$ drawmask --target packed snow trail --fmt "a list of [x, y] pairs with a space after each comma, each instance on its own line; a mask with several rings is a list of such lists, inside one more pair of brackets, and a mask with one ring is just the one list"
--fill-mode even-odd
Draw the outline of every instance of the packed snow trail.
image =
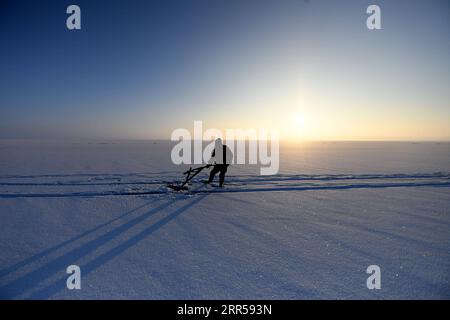
[[[450, 187], [450, 174], [440, 172], [427, 174], [401, 174], [379, 175], [371, 174], [353, 175], [279, 175], [270, 177], [262, 176], [248, 176], [242, 177], [234, 176], [228, 177], [225, 188], [218, 188], [206, 186], [197, 190], [174, 191], [166, 186], [171, 182], [160, 179], [149, 181], [133, 180], [127, 181], [93, 182], [47, 182], [43, 183], [35, 182], [0, 182], [0, 188], [9, 188], [0, 194], [0, 198], [43, 198], [125, 196], [155, 195], [173, 193], [197, 194], [220, 193], [274, 192], [279, 192], [315, 190], [335, 190], [377, 188], [420, 187]], [[83, 190], [75, 192], [40, 192], [47, 187], [84, 187], [88, 186], [97, 187], [111, 187], [124, 185], [133, 186], [143, 186], [139, 188], [130, 188], [115, 190], [87, 191]], [[10, 188], [23, 186], [36, 187], [39, 191], [26, 193], [10, 191]], [[193, 185], [199, 183], [194, 181]]]
[[[142, 176], [149, 173], [110, 174], [89, 174], [36, 175], [4, 175], [0, 176], [0, 186], [72, 186], [79, 185], [83, 186], [94, 185], [111, 185], [134, 184], [161, 184], [173, 182], [172, 180], [151, 177], [152, 180], [124, 180], [125, 178]], [[250, 182], [265, 182], [305, 180], [358, 180], [362, 179], [366, 180], [379, 179], [412, 179], [435, 178], [445, 178], [450, 179], [450, 173], [444, 172], [435, 172], [433, 173], [427, 173], [405, 174], [401, 173], [391, 174], [360, 174], [356, 175], [352, 174], [316, 174], [308, 175], [304, 174], [294, 175], [281, 174], [270, 176], [255, 176], [245, 175], [243, 176], [227, 175], [227, 182], [237, 182], [241, 181]], [[34, 181], [17, 182], [17, 180], [25, 179], [39, 180], [43, 178], [66, 178], [68, 177], [85, 177], [85, 180], [67, 181], [33, 182]], [[109, 182], [94, 182], [97, 181], [104, 181], [106, 180], [113, 180]], [[152, 173], [160, 176], [166, 173]], [[171, 179], [176, 178], [172, 171]], [[6, 179], [14, 181], [1, 181]]]

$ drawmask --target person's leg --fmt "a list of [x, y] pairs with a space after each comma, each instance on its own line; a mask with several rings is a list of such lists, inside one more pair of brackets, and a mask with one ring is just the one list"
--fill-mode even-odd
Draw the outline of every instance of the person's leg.
[[211, 171], [209, 177], [208, 183], [211, 183], [213, 180], [215, 175], [220, 171], [217, 165], [215, 165]]
[[224, 182], [225, 175], [227, 171], [227, 165], [223, 165], [220, 169], [220, 173], [219, 178], [220, 178], [219, 182], [219, 186], [222, 187]]

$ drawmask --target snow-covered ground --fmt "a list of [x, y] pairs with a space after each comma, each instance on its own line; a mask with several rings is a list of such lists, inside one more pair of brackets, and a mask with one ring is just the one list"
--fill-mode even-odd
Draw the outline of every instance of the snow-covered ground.
[[[169, 192], [165, 183], [182, 179], [183, 168], [172, 165], [170, 159], [171, 144], [163, 141], [146, 141], [39, 142], [3, 140], [0, 145], [0, 297], [10, 299], [84, 298], [179, 299], [312, 299], [450, 298], [450, 143], [384, 143], [314, 142], [282, 146], [280, 175], [259, 177], [257, 168], [240, 166], [229, 169], [226, 189], [221, 189], [194, 182], [187, 193]], [[80, 265], [82, 276], [82, 290], [67, 290], [66, 285], [66, 266]], [[377, 264], [381, 269], [381, 290], [367, 290], [366, 267]]]

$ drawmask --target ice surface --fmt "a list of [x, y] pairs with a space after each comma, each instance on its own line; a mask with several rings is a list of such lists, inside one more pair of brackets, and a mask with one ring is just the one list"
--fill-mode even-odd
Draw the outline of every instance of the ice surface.
[[[142, 299], [289, 299], [330, 298], [335, 299], [427, 298], [450, 299], [450, 143], [316, 142], [282, 145], [280, 175], [261, 178], [256, 167], [236, 166], [230, 167], [225, 190], [197, 183], [207, 175], [203, 172], [185, 193], [169, 192], [165, 183], [181, 180], [183, 168], [172, 165], [170, 159], [171, 143], [162, 141], [117, 141], [63, 142], [2, 140], [0, 147], [0, 297], [8, 299], [83, 299], [131, 298]], [[82, 274], [82, 290], [66, 289], [66, 267], [72, 264], [80, 265]], [[381, 273], [381, 290], [368, 290], [366, 268], [371, 264], [380, 265]]]

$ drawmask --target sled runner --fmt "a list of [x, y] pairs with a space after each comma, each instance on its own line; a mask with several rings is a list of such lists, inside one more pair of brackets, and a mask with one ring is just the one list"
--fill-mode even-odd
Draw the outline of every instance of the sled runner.
[[191, 167], [185, 172], [182, 174], [186, 175], [185, 179], [181, 185], [172, 184], [166, 185], [170, 188], [176, 191], [188, 190], [187, 184], [197, 175], [204, 169], [208, 168], [213, 165], [209, 164], [201, 167], [195, 168], [194, 169]]

